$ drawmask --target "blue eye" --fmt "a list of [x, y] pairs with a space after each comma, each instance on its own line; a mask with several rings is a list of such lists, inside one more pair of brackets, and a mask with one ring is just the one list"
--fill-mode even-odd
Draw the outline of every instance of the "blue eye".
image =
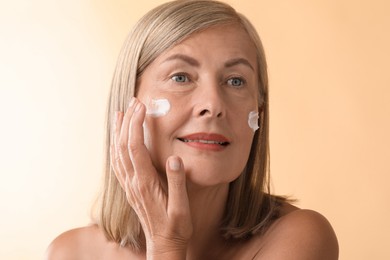
[[171, 77], [172, 80], [178, 83], [184, 83], [189, 81], [188, 77], [186, 75], [182, 74], [177, 74], [179, 75], [175, 75]]
[[240, 87], [245, 84], [245, 81], [242, 79], [238, 77], [233, 77], [235, 78], [228, 79], [227, 83], [232, 86], [235, 87]]

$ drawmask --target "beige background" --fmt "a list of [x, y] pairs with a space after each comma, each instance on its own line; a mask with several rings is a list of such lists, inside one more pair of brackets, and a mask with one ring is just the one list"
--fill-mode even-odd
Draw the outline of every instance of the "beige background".
[[[269, 1], [229, 0], [237, 9], [248, 16], [257, 27], [265, 46], [269, 64], [271, 89], [271, 140], [273, 185], [276, 193], [291, 195], [299, 199], [298, 206], [318, 210], [331, 221], [338, 235], [340, 246], [340, 259], [390, 259], [389, 243], [390, 239], [389, 221], [390, 143], [390, 63], [390, 2], [386, 0], [288, 0]], [[0, 1], [0, 144], [1, 148], [0, 181], [0, 259], [41, 259], [49, 242], [62, 231], [87, 224], [90, 205], [99, 186], [102, 166], [103, 124], [107, 94], [117, 54], [130, 26], [148, 9], [163, 1], [136, 1], [147, 3], [138, 4], [123, 0], [34, 0]]]

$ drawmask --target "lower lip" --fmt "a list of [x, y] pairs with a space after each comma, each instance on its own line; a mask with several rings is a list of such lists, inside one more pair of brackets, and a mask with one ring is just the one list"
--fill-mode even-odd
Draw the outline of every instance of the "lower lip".
[[217, 144], [211, 144], [196, 142], [182, 142], [185, 144], [191, 147], [202, 150], [217, 151], [221, 151], [225, 149], [227, 147]]

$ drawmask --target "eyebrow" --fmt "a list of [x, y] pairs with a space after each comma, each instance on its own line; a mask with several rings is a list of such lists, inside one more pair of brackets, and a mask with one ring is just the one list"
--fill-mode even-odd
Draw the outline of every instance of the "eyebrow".
[[176, 60], [178, 59], [183, 61], [191, 65], [196, 67], [200, 67], [200, 63], [195, 59], [186, 55], [180, 54], [175, 54], [171, 56], [170, 56], [162, 62], [164, 63], [168, 61]]
[[230, 60], [225, 63], [225, 67], [232, 67], [240, 64], [248, 66], [252, 71], [255, 71], [254, 67], [251, 64], [247, 59], [243, 58], [238, 58]]
[[[189, 64], [190, 65], [197, 67], [200, 67], [200, 63], [195, 59], [189, 56], [182, 54], [173, 54], [163, 61], [163, 63], [174, 60], [181, 60]], [[255, 71], [254, 67], [251, 64], [247, 59], [243, 58], [235, 58], [230, 60], [229, 60], [225, 63], [225, 67], [228, 68], [233, 67], [240, 64], [244, 65], [248, 67], [253, 71]]]

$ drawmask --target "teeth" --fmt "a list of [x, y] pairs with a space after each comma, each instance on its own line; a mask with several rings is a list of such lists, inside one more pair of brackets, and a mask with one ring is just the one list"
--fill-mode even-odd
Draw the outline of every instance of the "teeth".
[[224, 143], [225, 142], [221, 142], [209, 140], [194, 140], [186, 139], [182, 139], [183, 142], [197, 142], [207, 144], [216, 144], [223, 145]]

